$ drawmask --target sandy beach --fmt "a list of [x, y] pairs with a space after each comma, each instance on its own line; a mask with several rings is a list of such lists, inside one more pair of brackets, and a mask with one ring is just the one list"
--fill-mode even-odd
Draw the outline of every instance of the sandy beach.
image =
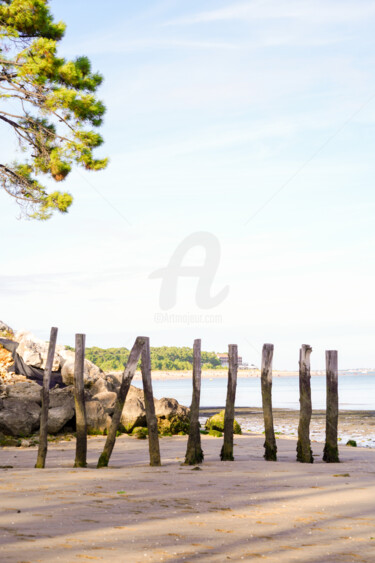
[[154, 469], [148, 465], [147, 442], [122, 435], [117, 441], [109, 469], [95, 470], [95, 464], [104, 441], [104, 437], [90, 437], [89, 442], [89, 468], [73, 469], [75, 442], [50, 443], [46, 470], [35, 470], [36, 448], [5, 448], [1, 449], [0, 558], [1, 562], [70, 562], [88, 560], [135, 563], [167, 561], [171, 562], [265, 560], [271, 562], [370, 562], [374, 560], [375, 532], [375, 450], [340, 446], [341, 464], [326, 464], [321, 461], [322, 443], [314, 443], [315, 464], [295, 463], [295, 439], [281, 437], [278, 441], [278, 463], [263, 461], [262, 435], [245, 434], [235, 437], [235, 462], [220, 462], [219, 457], [222, 439], [202, 435], [205, 460], [200, 470], [181, 465], [185, 454], [186, 436], [178, 436], [161, 439], [162, 467]]

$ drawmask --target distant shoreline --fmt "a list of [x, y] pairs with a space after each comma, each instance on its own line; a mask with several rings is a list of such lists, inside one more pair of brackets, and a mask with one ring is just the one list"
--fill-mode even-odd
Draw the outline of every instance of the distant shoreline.
[[[192, 374], [191, 370], [178, 371], [156, 370], [152, 372], [152, 380], [178, 380], [191, 378]], [[213, 379], [226, 378], [228, 373], [227, 369], [219, 369], [217, 370], [202, 370], [202, 379]], [[260, 378], [260, 369], [252, 369], [250, 370], [238, 370], [238, 378]], [[298, 371], [273, 370], [273, 377], [298, 377]], [[339, 376], [350, 376], [373, 375], [373, 373], [366, 373], [354, 371], [352, 372], [346, 371], [339, 371]], [[325, 376], [325, 371], [321, 370], [311, 371], [311, 376]], [[134, 377], [135, 380], [141, 380], [141, 372], [137, 371]]]

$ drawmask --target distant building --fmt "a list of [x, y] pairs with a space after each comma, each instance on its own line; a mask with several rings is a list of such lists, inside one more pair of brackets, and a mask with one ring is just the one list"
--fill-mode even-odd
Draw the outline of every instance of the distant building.
[[[228, 367], [229, 363], [228, 362], [228, 353], [218, 353], [216, 354], [220, 361], [222, 367]], [[238, 356], [238, 367], [241, 368], [242, 366], [247, 367], [247, 364], [243, 364], [242, 361], [242, 357], [240, 356]]]

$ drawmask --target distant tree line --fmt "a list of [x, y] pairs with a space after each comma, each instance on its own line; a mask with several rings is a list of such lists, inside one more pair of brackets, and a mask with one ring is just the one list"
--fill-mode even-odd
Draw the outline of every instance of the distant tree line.
[[[192, 369], [193, 353], [193, 349], [186, 347], [151, 347], [151, 364], [152, 370], [175, 371]], [[129, 350], [126, 348], [110, 348], [104, 349], [97, 347], [86, 348], [86, 358], [98, 366], [104, 371], [114, 371], [123, 370], [129, 356]], [[221, 363], [215, 352], [206, 352], [202, 351], [202, 369], [215, 369], [220, 367]]]

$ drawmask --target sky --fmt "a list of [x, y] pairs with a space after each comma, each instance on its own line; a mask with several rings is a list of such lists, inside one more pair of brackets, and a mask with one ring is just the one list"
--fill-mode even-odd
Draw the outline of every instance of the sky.
[[[234, 342], [245, 361], [259, 366], [264, 342], [275, 344], [274, 368], [297, 369], [300, 344], [312, 345], [311, 367], [318, 370], [325, 367], [325, 349], [338, 349], [340, 369], [375, 366], [374, 330], [375, 243], [374, 194], [375, 104], [374, 44], [375, 4], [370, 0], [290, 0], [210, 1], [145, 0], [138, 2], [51, 0], [50, 5], [56, 20], [64, 20], [68, 27], [58, 53], [68, 58], [86, 54], [105, 78], [98, 94], [108, 108], [101, 132], [106, 142], [97, 154], [111, 158], [107, 170], [94, 173], [75, 168], [61, 187], [73, 194], [74, 203], [69, 214], [42, 223], [20, 220], [16, 204], [0, 189], [0, 221], [3, 245], [0, 255], [0, 319], [16, 329], [24, 328], [47, 340], [51, 326], [58, 326], [60, 343], [73, 344], [75, 332], [86, 333], [88, 346], [131, 346], [137, 335], [150, 336], [152, 346], [192, 346], [194, 338], [202, 338], [202, 349], [224, 352]], [[0, 127], [0, 161], [9, 162], [17, 156], [17, 143], [8, 129]]]

